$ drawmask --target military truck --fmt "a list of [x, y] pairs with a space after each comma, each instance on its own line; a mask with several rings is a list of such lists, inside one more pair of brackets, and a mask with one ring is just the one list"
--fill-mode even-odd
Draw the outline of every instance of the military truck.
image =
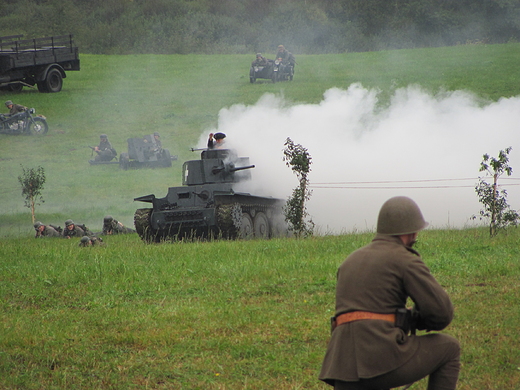
[[253, 195], [249, 193], [235, 191], [234, 187], [237, 183], [251, 179], [250, 169], [256, 167], [249, 164], [249, 157], [238, 157], [234, 151], [227, 149], [208, 149], [202, 151], [200, 160], [191, 160], [184, 163], [182, 169], [182, 186], [169, 188], [166, 197], [158, 198], [153, 194], [134, 198], [134, 201], [151, 203], [151, 207], [138, 209], [135, 213], [134, 220], [136, 231], [145, 242], [159, 242], [163, 240], [202, 239], [270, 238], [287, 234], [287, 228], [283, 215], [282, 208], [285, 203], [282, 199]]
[[7, 89], [14, 92], [20, 92], [24, 86], [31, 87], [37, 86], [39, 92], [53, 93], [61, 91], [64, 77], [66, 79], [66, 71], [80, 71], [79, 49], [74, 44], [72, 35], [50, 37], [22, 40], [23, 35], [0, 36], [0, 88]]

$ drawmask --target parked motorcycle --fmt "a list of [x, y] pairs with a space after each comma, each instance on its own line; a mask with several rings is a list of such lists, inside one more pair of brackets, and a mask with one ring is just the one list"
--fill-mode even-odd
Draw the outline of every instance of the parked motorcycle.
[[8, 115], [0, 114], [0, 134], [23, 135], [45, 135], [48, 131], [48, 125], [44, 116], [40, 115], [35, 115], [35, 110], [33, 107], [22, 112], [10, 116]]

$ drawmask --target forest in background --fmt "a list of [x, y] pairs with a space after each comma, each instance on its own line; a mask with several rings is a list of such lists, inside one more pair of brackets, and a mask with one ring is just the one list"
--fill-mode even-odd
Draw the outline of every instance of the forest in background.
[[54, 35], [73, 34], [81, 52], [93, 54], [190, 54], [242, 54], [258, 52], [274, 53], [277, 45], [282, 43], [295, 54], [320, 54], [447, 46], [471, 43], [497, 43], [516, 42], [520, 40], [520, 1], [516, 0], [256, 0], [69, 0], [5, 0], [0, 3], [0, 36], [23, 34], [25, 39]]

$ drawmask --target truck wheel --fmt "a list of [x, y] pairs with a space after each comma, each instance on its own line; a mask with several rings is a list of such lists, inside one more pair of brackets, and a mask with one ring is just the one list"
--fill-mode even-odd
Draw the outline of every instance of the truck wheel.
[[16, 84], [10, 84], [8, 87], [8, 89], [12, 92], [21, 92], [23, 89], [23, 84], [19, 83], [14, 83]]
[[45, 135], [48, 131], [48, 125], [45, 119], [39, 117], [35, 117], [32, 119], [33, 120], [28, 122], [28, 126], [27, 131], [32, 135]]
[[42, 81], [37, 83], [37, 87], [39, 92], [42, 93], [46, 93], [48, 92], [46, 88], [45, 80]]
[[62, 88], [63, 82], [61, 72], [57, 69], [50, 69], [45, 80], [44, 81], [46, 91], [52, 93], [60, 92]]

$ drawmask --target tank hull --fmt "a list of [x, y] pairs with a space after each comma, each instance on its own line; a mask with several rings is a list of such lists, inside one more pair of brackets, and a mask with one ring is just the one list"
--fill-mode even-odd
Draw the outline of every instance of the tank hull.
[[234, 191], [233, 186], [237, 182], [250, 179], [250, 174], [246, 171], [254, 166], [249, 164], [248, 158], [238, 157], [228, 150], [208, 150], [201, 153], [201, 160], [186, 161], [183, 166], [183, 186], [169, 188], [166, 197], [158, 198], [153, 194], [137, 198], [133, 200], [150, 203], [150, 207], [138, 209], [134, 216], [135, 228], [140, 237], [147, 242], [158, 242], [166, 240], [203, 239], [269, 238], [287, 235], [288, 230], [283, 215], [284, 200], [277, 198], [258, 196], [247, 193]]
[[[283, 209], [284, 201], [280, 199], [256, 196], [245, 193], [238, 193], [230, 192], [226, 194], [221, 192], [213, 197], [210, 205], [181, 205], [168, 202], [168, 197], [152, 199], [152, 208], [137, 209], [134, 218], [136, 230], [140, 237], [147, 242], [158, 242], [166, 240], [197, 239], [234, 239], [241, 238], [245, 239], [258, 238], [265, 239], [287, 235], [287, 230], [283, 215]], [[185, 191], [186, 187], [177, 187], [169, 190], [180, 190]], [[208, 192], [208, 185], [203, 189]]]

